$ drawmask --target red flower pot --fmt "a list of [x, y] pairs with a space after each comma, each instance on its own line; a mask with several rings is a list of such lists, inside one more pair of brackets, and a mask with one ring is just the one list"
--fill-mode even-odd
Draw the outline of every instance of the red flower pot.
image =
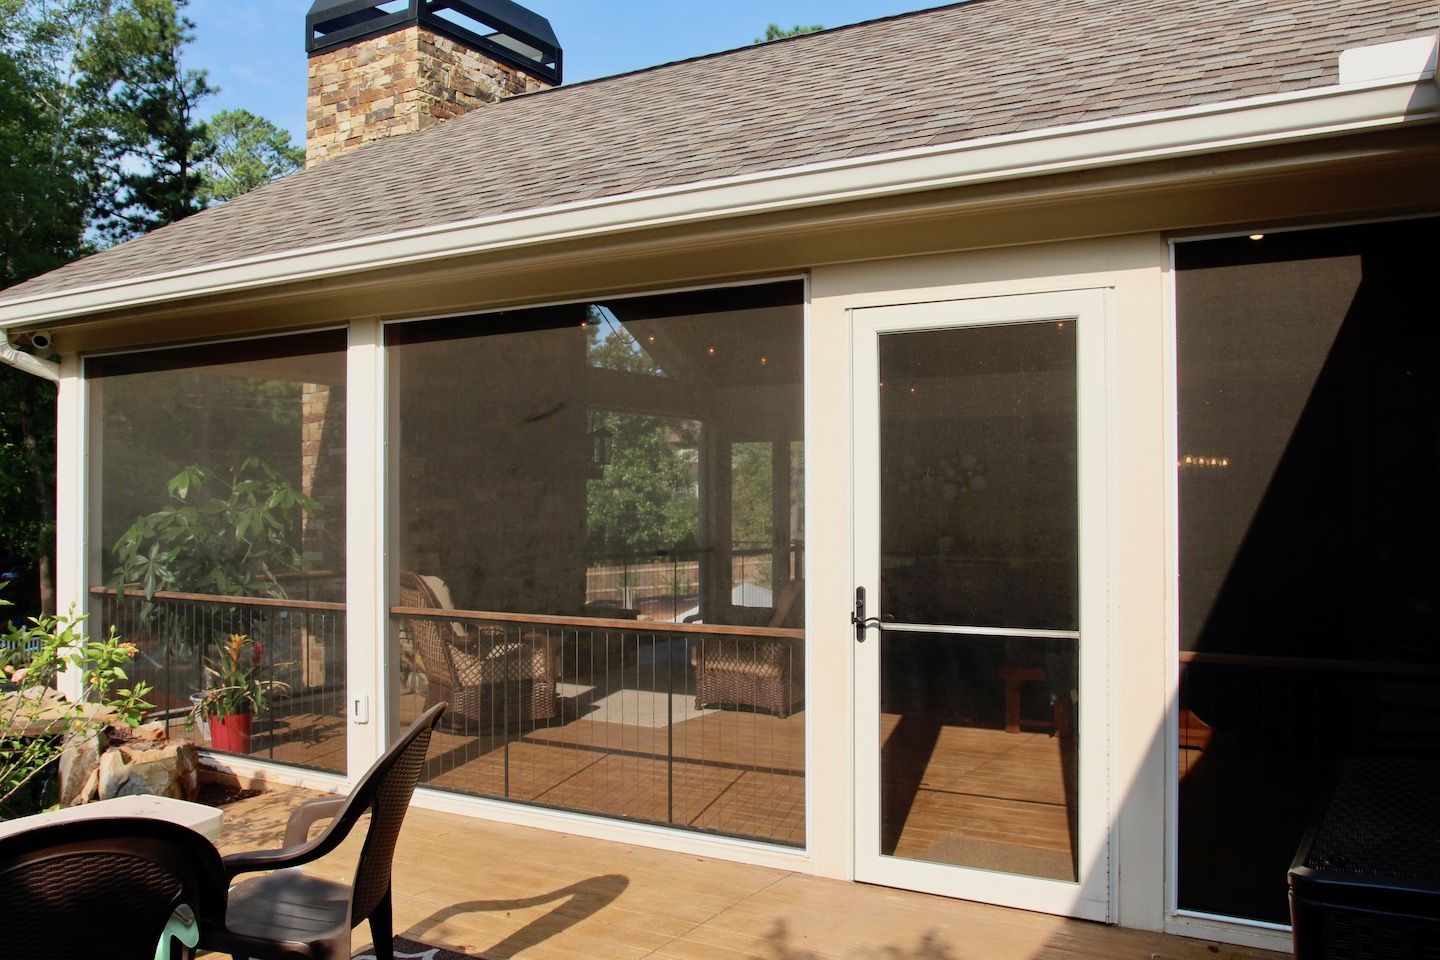
[[252, 713], [242, 713], [221, 717], [216, 715], [209, 720], [212, 746], [217, 750], [240, 754], [249, 754], [251, 747], [251, 729]]

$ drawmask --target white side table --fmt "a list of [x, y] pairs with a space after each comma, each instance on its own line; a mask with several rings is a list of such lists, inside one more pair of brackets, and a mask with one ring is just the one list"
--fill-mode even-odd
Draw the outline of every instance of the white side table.
[[190, 828], [213, 841], [219, 834], [223, 825], [223, 811], [207, 805], [158, 796], [125, 796], [15, 819], [0, 823], [0, 839], [36, 827], [106, 817], [142, 817], [166, 820]]

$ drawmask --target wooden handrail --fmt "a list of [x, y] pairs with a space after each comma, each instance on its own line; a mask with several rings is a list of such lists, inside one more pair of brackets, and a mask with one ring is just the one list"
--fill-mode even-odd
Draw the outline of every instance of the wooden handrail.
[[619, 619], [540, 615], [481, 611], [404, 607], [391, 607], [391, 616], [472, 622], [500, 622], [610, 630], [640, 633], [666, 633], [803, 640], [806, 632], [802, 629], [691, 623], [676, 623]]
[[[225, 596], [170, 592], [156, 592], [150, 599], [213, 604], [214, 605], [279, 608], [291, 610], [335, 612], [346, 613], [347, 605], [343, 603], [252, 597]], [[90, 594], [96, 596], [115, 596], [118, 592], [115, 588], [101, 587], [91, 587]], [[125, 589], [123, 596], [133, 598], [145, 598], [144, 591], [137, 589]]]
[[1422, 679], [1440, 678], [1440, 665], [1336, 659], [1328, 659], [1181, 651], [1178, 658], [1182, 664], [1283, 669], [1306, 672], [1346, 673], [1403, 678], [1414, 677]]

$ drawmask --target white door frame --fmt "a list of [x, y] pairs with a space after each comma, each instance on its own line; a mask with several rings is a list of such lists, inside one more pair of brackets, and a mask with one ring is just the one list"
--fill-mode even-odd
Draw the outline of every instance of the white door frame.
[[1110, 318], [1105, 289], [1086, 289], [855, 309], [851, 311], [854, 456], [855, 547], [854, 586], [865, 586], [871, 599], [870, 616], [879, 616], [879, 510], [880, 480], [878, 342], [879, 334], [1040, 321], [1076, 322], [1078, 380], [1080, 581], [1080, 838], [1080, 884], [882, 856], [879, 852], [880, 817], [879, 642], [852, 643], [855, 660], [855, 875], [860, 880], [1025, 909], [1103, 921], [1112, 920], [1112, 840], [1109, 775], [1109, 517], [1108, 367]]

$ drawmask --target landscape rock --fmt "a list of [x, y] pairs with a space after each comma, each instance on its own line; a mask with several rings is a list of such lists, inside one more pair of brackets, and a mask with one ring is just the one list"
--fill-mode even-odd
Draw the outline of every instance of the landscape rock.
[[103, 754], [100, 761], [98, 775], [98, 797], [103, 800], [119, 796], [129, 777], [129, 768], [124, 751], [117, 749], [112, 749]]
[[81, 737], [71, 738], [62, 751], [59, 761], [59, 776], [60, 802], [62, 806], [74, 805], [83, 793], [86, 785], [99, 768], [102, 756], [108, 745], [108, 738], [104, 730], [98, 730]]
[[77, 806], [99, 800], [99, 769], [97, 764], [96, 769], [92, 770], [81, 789], [79, 795], [71, 802], [70, 806]]
[[11, 718], [5, 732], [10, 736], [29, 737], [50, 736], [66, 732], [67, 724], [75, 713], [86, 722], [108, 722], [119, 717], [114, 710], [97, 704], [88, 703], [72, 704], [63, 695], [52, 689], [26, 689], [22, 691], [0, 694], [0, 716]]
[[158, 745], [138, 744], [122, 747], [117, 751], [127, 762], [127, 776], [115, 796], [138, 795], [153, 795], [193, 801], [199, 796], [199, 753], [192, 744], [183, 741]]
[[134, 727], [132, 740], [143, 742], [164, 742], [168, 740], [168, 735], [165, 722], [160, 720]]
[[111, 724], [108, 728], [111, 743], [127, 744], [132, 743], [159, 743], [167, 740], [166, 724], [162, 721], [158, 721], [134, 727], [123, 723]]

